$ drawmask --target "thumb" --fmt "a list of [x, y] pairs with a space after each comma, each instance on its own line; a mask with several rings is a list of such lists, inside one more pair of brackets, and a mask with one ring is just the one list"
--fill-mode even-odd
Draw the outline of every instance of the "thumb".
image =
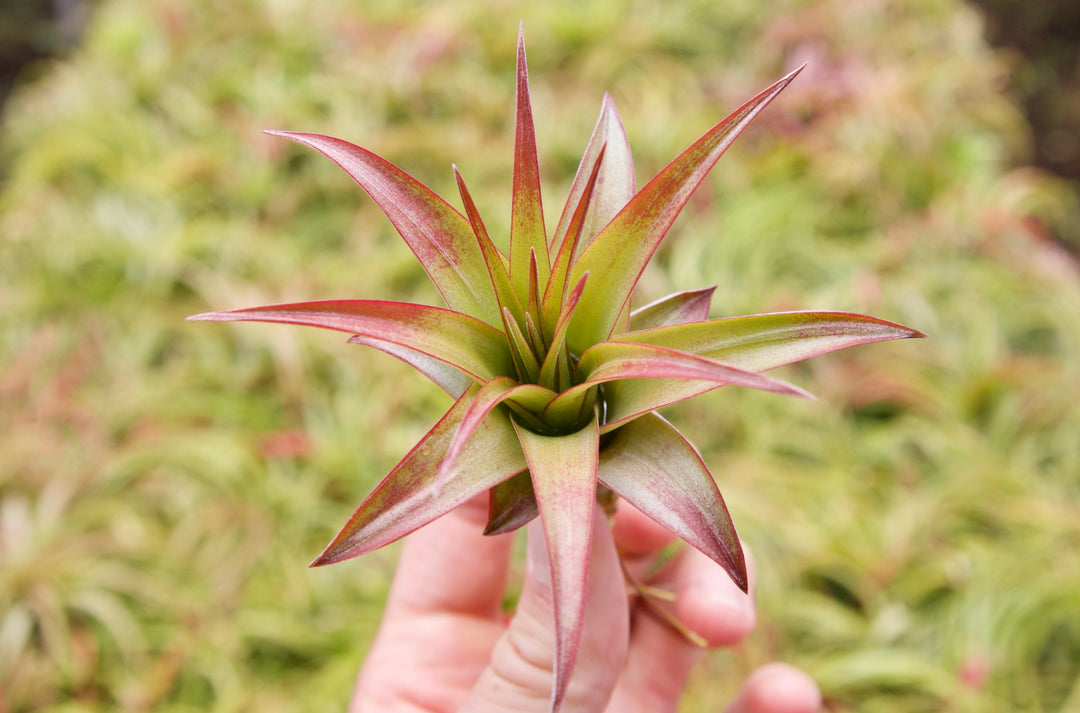
[[[518, 607], [508, 628], [494, 648], [490, 665], [482, 674], [463, 708], [462, 713], [544, 712], [550, 710], [555, 648], [552, 579], [546, 544], [541, 524], [535, 520], [528, 528], [526, 577]], [[594, 713], [603, 710], [625, 662], [628, 645], [629, 616], [625, 582], [612, 536], [603, 512], [598, 507], [594, 514], [591, 557], [583, 627], [577, 661], [561, 710], [565, 713]]]

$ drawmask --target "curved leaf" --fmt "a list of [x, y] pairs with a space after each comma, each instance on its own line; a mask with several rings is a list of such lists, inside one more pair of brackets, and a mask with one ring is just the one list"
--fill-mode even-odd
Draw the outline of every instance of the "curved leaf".
[[[697, 384], [703, 381], [715, 387], [730, 384], [812, 399], [812, 395], [796, 386], [775, 378], [694, 355], [652, 345], [615, 342], [603, 342], [592, 347], [583, 355], [578, 365], [579, 376], [585, 380], [558, 395], [545, 409], [544, 418], [553, 424], [562, 425], [575, 423], [584, 395], [600, 384], [605, 384], [605, 402], [607, 410], [602, 428], [605, 433], [613, 429], [612, 406], [619, 406], [617, 392], [612, 388], [624, 381], [647, 383], [641, 390], [665, 405], [682, 399], [671, 396], [683, 393], [686, 383]], [[619, 420], [626, 421], [652, 409], [643, 409]], [[626, 409], [618, 408], [615, 412], [623, 414]]]
[[484, 259], [489, 279], [501, 310], [508, 309], [519, 324], [524, 323], [524, 310], [510, 282], [505, 257], [494, 244], [489, 235], [462, 176], [455, 165], [453, 170], [468, 219]]
[[742, 548], [725, 504], [713, 478], [696, 449], [672, 426], [657, 414], [647, 414], [615, 431], [600, 453], [599, 480], [648, 516], [720, 564], [745, 593], [748, 589], [748, 580]]
[[518, 439], [507, 415], [500, 412], [492, 412], [480, 423], [461, 451], [446, 483], [439, 487], [436, 475], [456, 429], [479, 388], [473, 385], [444, 416], [398, 464], [362, 503], [344, 527], [312, 565], [317, 566], [334, 563], [369, 552], [392, 542], [448, 512], [473, 496], [498, 484], [525, 470], [526, 465]]
[[570, 282], [576, 282], [586, 270], [594, 274], [569, 330], [568, 341], [573, 352], [581, 353], [590, 345], [606, 340], [610, 336], [641, 273], [682, 208], [719, 158], [759, 112], [789, 84], [801, 69], [791, 73], [753, 98], [714, 127], [681, 154], [635, 195], [630, 201], [607, 225], [583, 253], [574, 266]]
[[[721, 319], [664, 327], [618, 335], [614, 339], [619, 342], [647, 343], [687, 352], [753, 371], [763, 371], [843, 348], [884, 340], [924, 337], [921, 332], [886, 320], [847, 312], [786, 312]], [[604, 429], [609, 429], [640, 414], [718, 388], [715, 383], [686, 381], [670, 384], [665, 389], [644, 381], [621, 381], [607, 387], [608, 417]]]
[[[594, 193], [600, 163], [597, 162], [581, 195], [577, 206], [567, 227], [567, 233], [556, 256], [542, 300], [542, 320], [545, 331], [549, 334], [553, 333], [561, 312], [563, 304], [567, 297], [568, 277], [572, 265], [573, 255], [581, 237], [586, 214]], [[600, 148], [600, 161], [604, 153], [604, 147]]]
[[295, 324], [341, 331], [396, 344], [445, 362], [476, 379], [485, 382], [495, 377], [514, 374], [514, 367], [503, 333], [468, 315], [445, 309], [408, 303], [370, 300], [331, 300], [326, 301], [285, 304], [207, 313], [193, 316], [188, 320], [219, 321], [252, 321]]
[[348, 343], [372, 347], [389, 354], [412, 366], [429, 378], [453, 398], [458, 398], [474, 381], [470, 376], [451, 365], [422, 353], [385, 340], [355, 335], [349, 339]]
[[535, 382], [539, 374], [540, 365], [536, 357], [529, 339], [523, 331], [521, 327], [514, 319], [509, 309], [504, 307], [504, 326], [506, 330], [506, 338], [511, 357], [516, 370], [522, 381]]
[[467, 220], [440, 197], [404, 171], [374, 153], [343, 140], [318, 134], [281, 131], [265, 131], [316, 149], [339, 166], [379, 205], [414, 253], [450, 309], [468, 314], [495, 326], [501, 324], [501, 317], [481, 252]]
[[484, 531], [485, 535], [495, 535], [509, 533], [528, 523], [538, 515], [539, 511], [529, 471], [524, 471], [492, 488], [490, 492], [489, 505], [489, 519]]
[[[544, 416], [549, 422], [560, 424], [571, 422], [585, 393], [600, 384], [605, 384], [605, 401], [608, 411], [602, 429], [607, 432], [613, 429], [611, 407], [618, 404], [613, 387], [625, 381], [635, 382], [644, 381], [647, 385], [642, 390], [665, 404], [675, 402], [665, 399], [671, 394], [681, 393], [686, 381], [696, 384], [704, 380], [714, 387], [731, 384], [813, 399], [812, 395], [797, 387], [781, 380], [694, 355], [651, 345], [614, 342], [604, 342], [593, 346], [583, 355], [578, 365], [579, 375], [584, 381], [558, 395], [545, 409]], [[634, 412], [634, 417], [651, 409]]]
[[484, 384], [470, 403], [457, 428], [454, 437], [440, 466], [437, 482], [441, 485], [453, 471], [453, 467], [464, 446], [484, 418], [503, 401], [512, 398], [519, 404], [530, 404], [532, 412], [538, 412], [555, 397], [555, 393], [540, 386], [529, 384], [519, 385], [515, 380], [508, 377], [498, 377]]
[[717, 287], [713, 286], [704, 289], [674, 293], [634, 310], [630, 315], [630, 331], [635, 331], [663, 326], [707, 320], [712, 296]]
[[923, 333], [900, 324], [856, 313], [835, 311], [795, 311], [744, 316], [670, 325], [617, 335], [612, 341], [652, 344], [699, 355], [751, 370], [762, 371], [840, 349], [879, 341], [926, 337]]
[[578, 365], [579, 374], [586, 380], [581, 386], [623, 379], [647, 378], [660, 380], [677, 379], [706, 379], [779, 393], [813, 398], [807, 392], [784, 381], [692, 354], [653, 345], [617, 342], [605, 342], [593, 346], [581, 358]]
[[[590, 192], [589, 182], [595, 180], [596, 186], [581, 221], [580, 238], [574, 238], [575, 244], [570, 254], [572, 264], [601, 230], [632, 198], [636, 189], [633, 162], [628, 138], [613, 100], [609, 94], [605, 93], [600, 114], [579, 166], [562, 214], [551, 243], [553, 250], [561, 250], [569, 235], [569, 229], [577, 207], [581, 204], [583, 195]], [[595, 173], [596, 179], [590, 178]]]
[[565, 694], [580, 642], [588, 577], [593, 517], [596, 495], [599, 437], [598, 425], [595, 418], [588, 426], [575, 433], [557, 437], [542, 436], [515, 425], [530, 473], [550, 556], [554, 604], [556, 646], [552, 710], [558, 710]]
[[565, 340], [567, 327], [578, 304], [588, 277], [587, 272], [567, 297], [552, 331], [550, 344], [539, 372], [539, 383], [546, 385], [550, 388], [564, 388], [569, 385], [560, 383], [564, 380], [569, 381], [569, 355]]

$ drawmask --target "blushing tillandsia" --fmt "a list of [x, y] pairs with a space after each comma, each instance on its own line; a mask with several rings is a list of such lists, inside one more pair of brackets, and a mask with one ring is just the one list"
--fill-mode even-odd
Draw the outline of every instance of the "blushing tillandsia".
[[740, 588], [747, 590], [747, 574], [739, 539], [715, 481], [694, 446], [655, 410], [728, 383], [808, 398], [806, 391], [760, 372], [826, 352], [875, 341], [925, 336], [916, 330], [873, 317], [843, 312], [789, 312], [708, 320], [711, 288], [678, 293], [631, 311], [630, 296], [644, 268], [689, 197], [739, 133], [799, 73], [798, 69], [758, 94], [702, 136], [638, 192], [626, 133], [610, 96], [606, 96], [556, 229], [549, 235], [544, 220], [523, 36], [519, 31], [517, 58], [516, 127], [509, 255], [494, 245], [455, 166], [464, 215], [396, 166], [361, 147], [319, 134], [270, 131], [323, 153], [347, 172], [379, 205], [415, 253], [448, 308], [375, 300], [338, 300], [266, 306], [196, 315], [193, 320], [286, 322], [352, 333], [349, 342], [375, 347], [414, 366], [456, 399], [447, 413], [375, 488], [313, 565], [342, 561], [391, 543], [486, 490], [490, 496], [488, 534], [510, 532], [539, 514], [550, 554], [556, 633], [552, 711], [559, 709], [577, 655], [588, 572], [593, 510], [597, 498], [617, 494], [720, 564]]

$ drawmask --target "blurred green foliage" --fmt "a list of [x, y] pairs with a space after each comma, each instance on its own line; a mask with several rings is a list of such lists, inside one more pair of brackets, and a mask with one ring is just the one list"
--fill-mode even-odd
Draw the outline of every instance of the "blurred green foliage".
[[0, 210], [0, 685], [8, 711], [341, 711], [376, 625], [393, 566], [394, 548], [319, 571], [304, 568], [361, 498], [439, 416], [447, 397], [403, 365], [327, 334], [270, 326], [183, 323], [191, 312], [301, 299], [376, 297], [437, 303], [425, 277], [390, 225], [344, 175], [320, 157], [259, 133], [260, 128], [312, 130], [348, 138], [382, 154], [446, 195], [453, 195], [451, 161], [462, 168], [493, 236], [508, 233], [515, 29], [525, 19], [541, 161], [552, 211], [560, 205], [606, 89], [621, 107], [642, 179], [783, 70], [809, 60], [811, 66], [723, 159], [680, 219], [642, 283], [641, 299], [717, 283], [714, 316], [810, 307], [852, 309], [912, 324], [933, 340], [877, 345], [818, 359], [782, 374], [820, 395], [817, 404], [727, 388], [672, 409], [670, 416], [702, 449], [758, 562], [761, 625], [738, 652], [713, 655], [692, 684], [686, 711], [716, 710], [749, 668], [772, 658], [793, 661], [818, 677], [834, 711], [1073, 711], [1080, 703], [1080, 273], [1074, 260], [1044, 236], [1046, 224], [1075, 236], [1073, 194], [1035, 170], [1007, 168], [1031, 141], [1016, 107], [1003, 97], [1004, 65], [984, 44], [979, 17], [957, 0], [721, 2], [445, 3], [250, 1], [101, 0], [80, 49], [12, 97], [0, 151], [6, 171]]

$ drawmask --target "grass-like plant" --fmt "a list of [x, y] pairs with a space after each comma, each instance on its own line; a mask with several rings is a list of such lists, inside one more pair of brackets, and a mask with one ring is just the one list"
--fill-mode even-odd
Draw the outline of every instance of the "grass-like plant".
[[708, 320], [711, 288], [678, 293], [631, 311], [630, 298], [641, 273], [691, 194], [738, 135], [798, 75], [798, 69], [758, 94], [716, 125], [638, 191], [626, 133], [611, 98], [607, 95], [560, 219], [550, 234], [544, 219], [523, 37], [518, 33], [516, 127], [509, 255], [500, 250], [490, 237], [461, 176], [455, 169], [464, 215], [405, 172], [371, 152], [339, 139], [311, 133], [270, 132], [316, 149], [339, 165], [376, 201], [417, 256], [448, 308], [378, 300], [332, 300], [209, 312], [191, 320], [285, 322], [348, 332], [352, 343], [375, 347], [412, 365], [456, 399], [449, 411], [377, 486], [313, 565], [332, 564], [393, 542], [486, 490], [491, 495], [487, 534], [507, 533], [540, 515], [549, 550], [554, 591], [556, 646], [552, 710], [558, 710], [576, 660], [588, 572], [593, 508], [598, 499], [610, 508], [619, 495], [721, 565], [743, 591], [749, 586], [740, 543], [718, 487], [695, 447], [655, 410], [730, 383], [805, 398], [806, 391], [761, 372], [834, 350], [876, 341], [924, 336], [914, 329], [872, 317], [845, 312], [788, 312]]

